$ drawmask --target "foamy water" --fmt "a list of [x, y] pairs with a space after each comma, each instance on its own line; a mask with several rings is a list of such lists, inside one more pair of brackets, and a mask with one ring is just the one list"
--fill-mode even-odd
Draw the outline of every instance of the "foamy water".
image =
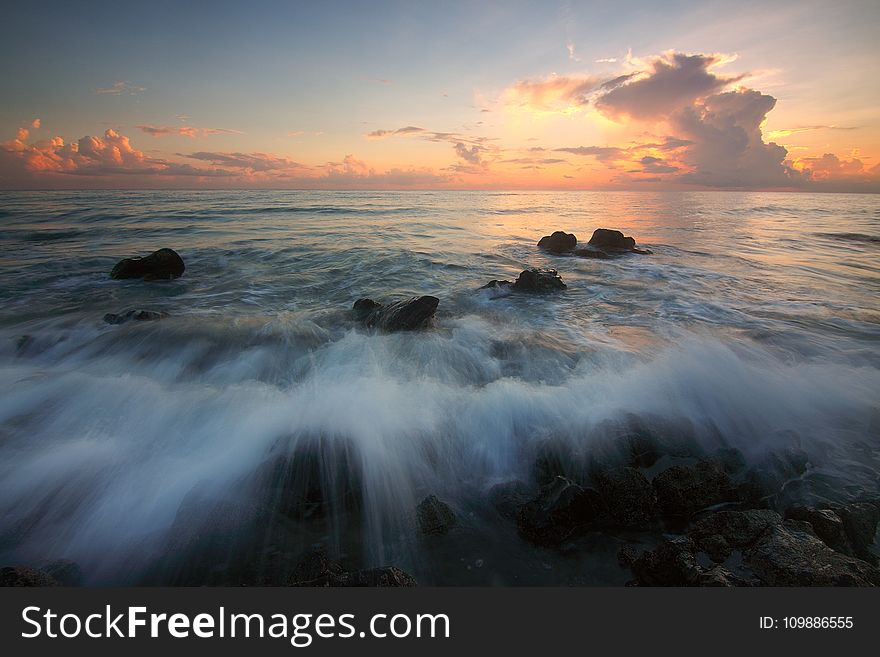
[[[315, 542], [365, 565], [395, 564], [416, 572], [425, 583], [610, 583], [621, 576], [601, 559], [555, 563], [487, 511], [486, 491], [495, 483], [530, 476], [535, 448], [550, 438], [581, 452], [636, 423], [688, 434], [706, 447], [738, 446], [750, 460], [792, 445], [808, 452], [812, 465], [798, 494], [813, 500], [843, 500], [880, 490], [880, 203], [876, 196], [740, 193], [0, 192], [0, 562], [36, 564], [61, 557], [77, 561], [92, 584], [220, 580], [227, 561], [249, 562], [260, 573]], [[356, 519], [342, 511], [317, 530], [293, 521], [273, 524], [259, 537], [258, 484], [268, 462], [315, 440], [345, 457], [363, 500]], [[420, 333], [376, 334], [354, 326], [348, 310], [359, 296], [384, 301], [425, 293], [441, 298], [434, 328]], [[585, 241], [597, 227], [619, 228], [655, 253], [609, 260], [556, 257], [536, 250], [538, 238], [560, 228]], [[172, 282], [112, 281], [107, 274], [118, 259], [172, 246], [187, 261], [185, 276]], [[462, 527], [458, 544], [437, 547], [416, 538], [412, 509], [431, 492], [455, 507]], [[491, 279], [512, 278], [527, 265], [558, 268], [569, 289], [556, 295], [496, 297], [479, 287]], [[133, 307], [169, 312], [162, 321], [107, 325], [101, 317]], [[322, 477], [342, 477], [329, 458]]]

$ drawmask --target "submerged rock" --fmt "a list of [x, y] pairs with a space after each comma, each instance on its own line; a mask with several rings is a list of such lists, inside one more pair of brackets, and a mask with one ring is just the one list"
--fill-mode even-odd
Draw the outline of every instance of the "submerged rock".
[[416, 517], [420, 532], [425, 535], [435, 535], [447, 533], [456, 523], [456, 517], [451, 507], [433, 495], [429, 495], [416, 507]]
[[617, 230], [600, 228], [595, 230], [588, 243], [587, 248], [575, 250], [575, 255], [583, 257], [606, 259], [626, 253], [651, 254], [649, 249], [638, 249], [634, 238], [627, 236]]
[[735, 499], [735, 492], [730, 478], [720, 462], [712, 460], [703, 460], [692, 466], [673, 466], [663, 471], [652, 481], [656, 492], [658, 504], [662, 513], [668, 516], [685, 518], [705, 508]]
[[109, 276], [114, 279], [124, 279], [141, 278], [145, 280], [168, 280], [180, 277], [185, 272], [185, 264], [180, 255], [170, 248], [162, 248], [145, 257], [126, 258], [118, 262], [113, 268]]
[[495, 485], [488, 492], [489, 501], [499, 514], [503, 517], [512, 520], [516, 518], [518, 509], [533, 497], [533, 493], [530, 487], [522, 481], [514, 480]]
[[119, 314], [111, 313], [105, 314], [103, 318], [106, 323], [114, 325], [122, 324], [132, 320], [137, 321], [154, 321], [169, 317], [168, 313], [161, 311], [156, 311], [140, 309], [132, 309]]
[[556, 270], [551, 269], [529, 268], [521, 272], [516, 281], [512, 283], [507, 280], [492, 280], [480, 289], [505, 288], [511, 291], [528, 292], [547, 292], [561, 290], [568, 288]]
[[328, 558], [323, 551], [317, 550], [306, 554], [296, 566], [288, 582], [288, 586], [301, 587], [413, 587], [418, 585], [414, 577], [395, 567], [388, 567], [347, 571], [337, 562]]
[[551, 235], [542, 237], [538, 243], [538, 247], [552, 253], [560, 254], [573, 252], [577, 246], [577, 238], [574, 234], [566, 233], [563, 231], [554, 231]]
[[53, 587], [61, 585], [57, 580], [45, 571], [22, 566], [16, 567], [6, 567], [0, 568], [0, 587]]
[[535, 544], [553, 546], [588, 530], [606, 517], [604, 504], [598, 492], [589, 488], [584, 488], [563, 477], [555, 477], [551, 482], [543, 487], [538, 497], [524, 504], [519, 510], [517, 520], [518, 530], [523, 537]]
[[439, 298], [431, 296], [415, 297], [384, 305], [367, 298], [360, 299], [355, 302], [353, 309], [356, 319], [369, 328], [377, 328], [388, 332], [398, 331], [417, 330], [427, 326], [434, 314], [439, 304]]

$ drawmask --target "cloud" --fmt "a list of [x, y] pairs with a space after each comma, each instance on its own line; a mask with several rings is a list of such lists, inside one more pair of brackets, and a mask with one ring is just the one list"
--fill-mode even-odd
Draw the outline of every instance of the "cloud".
[[145, 133], [155, 137], [161, 137], [173, 135], [183, 136], [193, 138], [200, 136], [216, 135], [221, 134], [243, 134], [241, 131], [218, 128], [200, 128], [192, 126], [168, 126], [138, 125], [136, 127]]
[[606, 163], [626, 157], [628, 153], [626, 149], [617, 147], [583, 146], [577, 147], [564, 147], [553, 149], [559, 152], [565, 152], [581, 156], [593, 156], [601, 162]]
[[449, 177], [436, 174], [431, 170], [426, 168], [418, 169], [393, 168], [383, 172], [377, 171], [364, 161], [351, 154], [347, 154], [341, 162], [329, 162], [326, 167], [326, 175], [313, 181], [317, 186], [335, 188], [372, 188], [381, 187], [408, 188], [433, 185], [448, 182]]
[[471, 164], [478, 165], [482, 164], [481, 156], [482, 148], [477, 145], [473, 145], [470, 147], [463, 143], [459, 142], [454, 144], [454, 150], [457, 156]]
[[596, 63], [615, 63], [618, 61], [617, 58], [609, 57], [607, 58], [600, 58], [593, 61]]
[[211, 152], [201, 151], [182, 155], [188, 158], [206, 162], [218, 166], [241, 170], [247, 173], [278, 172], [287, 172], [304, 170], [310, 167], [281, 156], [257, 152], [253, 153], [231, 152]]
[[589, 103], [592, 93], [596, 91], [603, 82], [600, 78], [586, 75], [576, 76], [562, 76], [552, 75], [546, 78], [519, 80], [503, 93], [503, 102], [508, 106], [528, 109], [534, 111], [565, 111], [584, 106]]
[[741, 80], [743, 76], [723, 76], [713, 73], [712, 69], [729, 61], [729, 57], [718, 54], [698, 54], [692, 55], [674, 52], [650, 59], [649, 70], [619, 77], [616, 84], [608, 86], [608, 90], [596, 98], [595, 107], [604, 114], [612, 118], [632, 117], [638, 119], [652, 119], [665, 116], [690, 105], [697, 100], [718, 92], [732, 83]]
[[716, 187], [791, 186], [794, 172], [784, 163], [787, 153], [785, 148], [772, 142], [764, 143], [760, 126], [777, 102], [774, 97], [752, 90], [744, 89], [710, 96], [703, 101], [684, 108], [672, 115], [670, 123], [676, 133], [692, 143], [681, 151], [680, 160], [692, 170], [679, 176], [681, 181]]
[[568, 57], [570, 61], [576, 62], [580, 62], [582, 60], [575, 54], [575, 45], [570, 42], [566, 44], [566, 48], [568, 52]]
[[382, 139], [395, 136], [404, 136], [424, 133], [427, 131], [422, 128], [414, 126], [406, 126], [393, 130], [385, 130], [379, 129], [366, 134], [365, 136], [369, 139]]
[[34, 118], [31, 123], [31, 127], [34, 129], [39, 129], [41, 126], [41, 119], [39, 118]]
[[96, 89], [96, 94], [109, 95], [135, 95], [146, 91], [145, 87], [133, 85], [127, 81], [118, 81], [113, 83], [110, 87]]

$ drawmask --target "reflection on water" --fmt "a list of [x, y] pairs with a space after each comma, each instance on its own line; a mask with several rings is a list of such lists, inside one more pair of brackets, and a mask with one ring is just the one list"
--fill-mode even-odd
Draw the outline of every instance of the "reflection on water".
[[[0, 553], [3, 563], [72, 557], [84, 566], [89, 582], [140, 582], [161, 564], [166, 577], [205, 581], [233, 557], [264, 568], [317, 541], [369, 566], [392, 562], [414, 570], [427, 583], [613, 583], [626, 577], [599, 556], [552, 565], [486, 511], [486, 490], [495, 483], [529, 475], [535, 447], [551, 437], [588, 453], [599, 435], [633, 420], [670, 423], [704, 443], [738, 445], [751, 459], [776, 446], [796, 445], [810, 452], [815, 467], [801, 494], [835, 500], [877, 490], [880, 369], [880, 207], [875, 196], [735, 193], [61, 192], [0, 194]], [[229, 547], [229, 536], [252, 536], [266, 465], [280, 454], [295, 454], [317, 438], [340, 446], [363, 494], [356, 518], [345, 509], [319, 531], [294, 519], [272, 525], [260, 541]], [[427, 293], [441, 298], [435, 329], [419, 334], [374, 335], [355, 328], [347, 311], [359, 296], [383, 299]], [[549, 256], [534, 247], [539, 237], [561, 228], [585, 241], [597, 227], [620, 228], [655, 254], [604, 261]], [[412, 509], [429, 492], [448, 500], [460, 512], [465, 537], [453, 553], [435, 553], [414, 538]], [[175, 247], [188, 263], [185, 277], [171, 282], [110, 281], [107, 274], [117, 259], [162, 247]], [[556, 267], [570, 287], [553, 297], [511, 296], [497, 299], [477, 289], [490, 279], [514, 277], [524, 266]], [[167, 311], [169, 319], [109, 327], [101, 317], [130, 308]], [[168, 552], [190, 556], [169, 567]]]

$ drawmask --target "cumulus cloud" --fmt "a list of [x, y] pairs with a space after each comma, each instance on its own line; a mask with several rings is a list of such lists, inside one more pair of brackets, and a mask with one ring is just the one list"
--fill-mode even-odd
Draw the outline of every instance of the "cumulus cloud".
[[589, 103], [591, 96], [605, 81], [593, 76], [564, 76], [552, 75], [542, 79], [528, 79], [518, 81], [504, 93], [503, 102], [509, 106], [523, 108], [535, 111], [564, 111], [583, 106]]
[[454, 150], [457, 156], [471, 164], [478, 165], [482, 164], [481, 156], [482, 148], [476, 144], [469, 147], [465, 144], [460, 142], [454, 144]]
[[448, 177], [436, 174], [428, 168], [414, 169], [393, 168], [386, 171], [378, 171], [353, 155], [348, 153], [341, 161], [328, 163], [324, 177], [314, 180], [317, 186], [337, 188], [374, 188], [379, 187], [408, 188], [433, 185], [448, 182]]
[[34, 129], [39, 129], [41, 126], [41, 119], [39, 118], [34, 118], [31, 123], [31, 127]]
[[650, 60], [649, 70], [635, 74], [630, 74], [617, 79], [615, 84], [609, 85], [607, 91], [595, 100], [597, 110], [613, 118], [630, 117], [641, 119], [661, 117], [721, 90], [732, 83], [740, 80], [744, 76], [725, 76], [714, 73], [712, 69], [728, 61], [726, 57], [716, 54], [707, 55], [699, 54], [694, 55], [672, 52]]

